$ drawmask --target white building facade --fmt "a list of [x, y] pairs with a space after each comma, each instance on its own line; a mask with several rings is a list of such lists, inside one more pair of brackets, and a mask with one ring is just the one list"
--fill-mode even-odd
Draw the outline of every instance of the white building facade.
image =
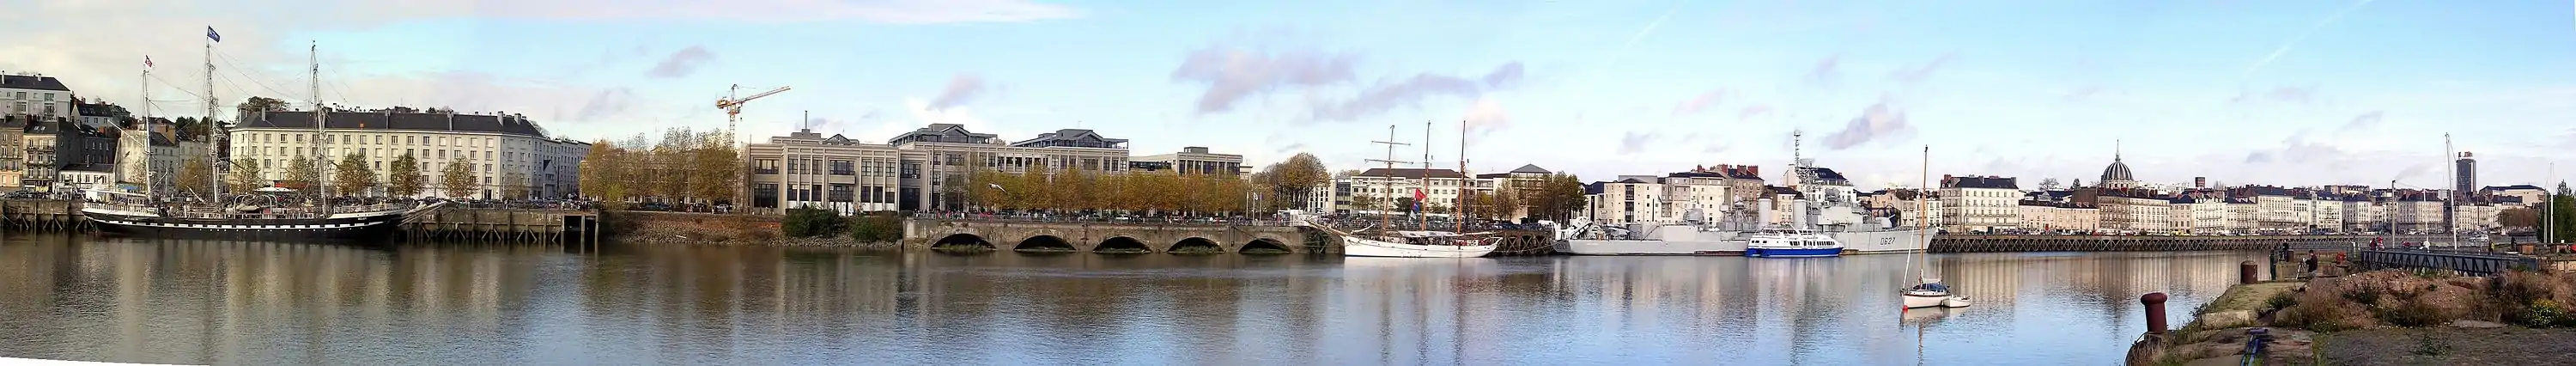
[[[382, 195], [394, 161], [408, 153], [419, 163], [420, 172], [430, 178], [421, 196], [509, 199], [569, 197], [578, 195], [578, 166], [588, 152], [587, 143], [550, 137], [537, 123], [518, 116], [376, 111], [335, 111], [328, 113], [328, 128], [317, 132], [312, 111], [279, 111], [248, 114], [228, 133], [232, 158], [252, 160], [260, 167], [261, 179], [276, 182], [285, 181], [293, 159], [323, 159], [323, 179], [329, 179], [331, 166], [349, 154], [358, 155], [377, 176], [379, 187], [357, 194]], [[439, 191], [442, 171], [454, 165], [467, 167], [477, 186], [453, 191]], [[515, 192], [524, 192], [524, 196], [510, 196]]]

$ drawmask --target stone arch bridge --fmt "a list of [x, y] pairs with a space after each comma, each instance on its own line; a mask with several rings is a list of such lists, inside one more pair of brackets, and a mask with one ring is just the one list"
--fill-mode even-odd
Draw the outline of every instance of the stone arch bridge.
[[906, 220], [904, 245], [908, 248], [926, 248], [938, 245], [964, 244], [989, 246], [997, 250], [1056, 250], [1090, 252], [1109, 251], [1131, 251], [1170, 252], [1180, 250], [1205, 252], [1211, 249], [1228, 253], [1240, 253], [1247, 249], [1307, 253], [1327, 250], [1324, 240], [1310, 240], [1309, 233], [1296, 227], [1281, 225], [1248, 225], [1173, 223], [1047, 222], [1000, 220], [915, 218]]

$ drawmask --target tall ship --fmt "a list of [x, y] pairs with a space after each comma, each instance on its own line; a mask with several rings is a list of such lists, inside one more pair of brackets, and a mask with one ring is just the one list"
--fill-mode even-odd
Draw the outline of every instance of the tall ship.
[[[1828, 237], [1842, 246], [1844, 254], [1906, 253], [1923, 251], [1938, 231], [1900, 226], [1896, 217], [1874, 215], [1861, 203], [1856, 189], [1840, 174], [1828, 168], [1816, 167], [1813, 159], [1796, 156], [1795, 148], [1787, 187], [1775, 187], [1750, 202], [1727, 206], [1721, 214], [1709, 215], [1696, 208], [1682, 209], [1680, 223], [1655, 225], [1645, 224], [1606, 225], [1579, 218], [1557, 228], [1556, 252], [1579, 255], [1744, 255], [1748, 246], [1767, 229], [1773, 232], [1807, 232]], [[1667, 197], [1683, 197], [1690, 186], [1665, 183]]]
[[[411, 200], [343, 198], [331, 199], [328, 179], [318, 179], [316, 194], [306, 194], [295, 189], [272, 186], [232, 195], [221, 193], [224, 174], [208, 174], [212, 191], [197, 197], [155, 193], [151, 184], [145, 184], [140, 193], [103, 189], [87, 190], [80, 211], [103, 232], [135, 236], [270, 238], [293, 239], [377, 239], [392, 233], [407, 215], [430, 208]], [[327, 151], [329, 138], [324, 121], [329, 110], [320, 103], [318, 45], [313, 68], [314, 97], [313, 102], [314, 136], [311, 151]], [[219, 105], [212, 97], [211, 80], [206, 95], [209, 121]], [[223, 162], [222, 149], [210, 149], [209, 161]], [[225, 133], [219, 130], [209, 134], [220, 147]]]
[[407, 200], [392, 202], [338, 206], [305, 200], [296, 190], [279, 187], [266, 187], [249, 194], [231, 196], [221, 202], [183, 202], [158, 200], [149, 195], [105, 190], [93, 191], [82, 207], [83, 214], [103, 232], [136, 236], [206, 238], [343, 239], [360, 240], [386, 237], [395, 230], [406, 215], [425, 207]]

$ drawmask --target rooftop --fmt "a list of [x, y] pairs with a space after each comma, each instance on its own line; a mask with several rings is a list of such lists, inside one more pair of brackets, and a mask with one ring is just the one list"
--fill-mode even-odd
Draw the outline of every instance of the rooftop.
[[[547, 137], [543, 129], [534, 122], [517, 116], [509, 116], [433, 113], [334, 111], [327, 114], [327, 128], [335, 130], [393, 130], [497, 133], [542, 138]], [[272, 111], [258, 113], [234, 128], [275, 128], [314, 129], [313, 113], [309, 111]]]
[[1014, 143], [1010, 146], [1023, 147], [1076, 147], [1099, 148], [1124, 148], [1123, 144], [1129, 140], [1104, 137], [1092, 130], [1084, 129], [1062, 129], [1055, 132], [1043, 133], [1034, 138]]
[[1991, 176], [1945, 176], [1941, 183], [1943, 188], [1967, 188], [1990, 189], [2018, 189], [2016, 178]]
[[891, 145], [919, 142], [980, 144], [996, 144], [997, 134], [974, 133], [965, 129], [961, 124], [935, 123], [919, 129], [896, 136], [887, 141]]
[[1371, 168], [1354, 175], [1360, 177], [1428, 178], [1467, 178], [1467, 176], [1457, 171], [1448, 169], [1388, 168]]
[[45, 76], [9, 75], [0, 75], [0, 88], [42, 90], [63, 91], [67, 92], [71, 90], [57, 78]]

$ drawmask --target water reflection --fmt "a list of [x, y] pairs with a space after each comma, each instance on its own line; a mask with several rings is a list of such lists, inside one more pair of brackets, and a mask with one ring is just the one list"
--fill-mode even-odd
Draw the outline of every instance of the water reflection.
[[131, 362], [250, 364], [641, 364], [665, 363], [844, 364], [892, 361], [908, 364], [1892, 364], [2095, 363], [2115, 360], [2142, 325], [2134, 296], [2146, 292], [2169, 291], [2177, 319], [2232, 280], [2235, 263], [2260, 254], [2012, 254], [1932, 256], [1933, 271], [1978, 302], [1974, 308], [1900, 311], [1896, 291], [1913, 283], [1915, 269], [1904, 256], [1797, 259], [1658, 257], [1569, 257], [1433, 260], [1267, 256], [878, 254], [806, 249], [709, 247], [610, 247], [598, 252], [569, 252], [558, 246], [453, 244], [381, 248], [236, 241], [108, 239], [54, 235], [0, 237], [0, 356]]

